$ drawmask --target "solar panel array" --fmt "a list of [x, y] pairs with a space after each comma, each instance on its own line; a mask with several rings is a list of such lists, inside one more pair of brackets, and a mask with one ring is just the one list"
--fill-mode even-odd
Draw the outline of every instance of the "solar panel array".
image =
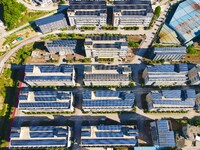
[[40, 82], [45, 81], [68, 81], [72, 79], [72, 77], [70, 76], [25, 76], [25, 79], [23, 80], [28, 81], [42, 81]]
[[186, 47], [155, 47], [154, 49], [154, 53], [159, 54], [166, 54], [167, 53], [172, 54], [176, 53], [177, 54], [181, 54], [179, 53], [184, 54], [186, 54]]
[[19, 107], [22, 109], [23, 108], [27, 109], [25, 108], [29, 109], [30, 108], [36, 108], [34, 109], [39, 108], [54, 108], [58, 109], [59, 108], [64, 108], [62, 107], [66, 108], [70, 108], [69, 107], [70, 104], [67, 102], [48, 102], [34, 103], [31, 102], [27, 103], [19, 103]]
[[88, 100], [84, 100], [82, 106], [84, 108], [96, 108], [111, 107], [109, 108], [113, 109], [111, 108], [116, 109], [112, 107], [128, 107], [132, 108], [134, 104], [134, 100], [92, 100], [94, 101]]
[[33, 72], [34, 65], [26, 65], [25, 68], [25, 72]]
[[65, 15], [61, 13], [59, 14], [58, 14], [51, 16], [40, 19], [35, 21], [36, 25], [38, 26], [48, 24], [50, 23], [59, 21], [65, 19], [66, 21], [65, 16]]
[[123, 133], [121, 132], [95, 132], [97, 138], [98, 137], [123, 137]]
[[[119, 97], [120, 92], [118, 91], [102, 90], [96, 90], [98, 91], [94, 91], [95, 96], [98, 97]], [[91, 92], [92, 92], [92, 91], [91, 90]]]
[[120, 44], [118, 43], [114, 43], [116, 44], [95, 44], [94, 43], [93, 48], [120, 48]]
[[[22, 147], [35, 147], [56, 146], [65, 146], [67, 143], [67, 139], [66, 141], [68, 134], [67, 135], [68, 129], [67, 131], [66, 127], [62, 127], [58, 126], [59, 127], [53, 126], [31, 126], [29, 127], [23, 127], [22, 126], [20, 130], [20, 127], [17, 134], [14, 128], [11, 129], [11, 134], [10, 139], [11, 137], [11, 141], [10, 143], [11, 147], [21, 146]], [[22, 129], [23, 128], [29, 128], [29, 130]], [[31, 136], [24, 136], [25, 134], [28, 135], [28, 134]], [[18, 134], [22, 136], [16, 136]], [[28, 133], [25, 131], [29, 131]]]
[[133, 139], [83, 139], [82, 142], [83, 145], [133, 145], [137, 144], [137, 140]]
[[100, 125], [96, 127], [98, 128], [96, 129], [101, 130], [121, 130], [122, 126], [123, 125]]
[[123, 81], [129, 81], [129, 75], [125, 74], [85, 74], [84, 76], [84, 80], [87, 81], [120, 81], [118, 80]]
[[117, 70], [118, 69], [118, 65], [94, 65], [94, 68], [97, 70]]
[[122, 15], [139, 15], [146, 16], [146, 11], [124, 11], [123, 10]]
[[154, 146], [156, 143], [156, 145], [158, 144], [159, 146], [168, 147], [172, 147], [176, 146], [175, 142], [174, 133], [175, 132], [171, 131], [170, 130], [169, 124], [167, 120], [158, 120], [155, 125], [157, 126], [152, 126], [152, 135], [154, 138]]

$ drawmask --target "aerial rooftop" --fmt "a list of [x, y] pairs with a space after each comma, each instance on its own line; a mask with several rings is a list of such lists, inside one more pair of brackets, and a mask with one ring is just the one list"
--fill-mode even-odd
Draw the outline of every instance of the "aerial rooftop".
[[84, 146], [98, 146], [102, 147], [103, 146], [133, 146], [137, 144], [138, 131], [136, 128], [136, 126], [122, 125], [101, 125], [97, 126], [82, 126], [81, 131], [81, 145]]
[[86, 111], [119, 111], [132, 110], [134, 105], [135, 95], [134, 93], [126, 92], [115, 91], [107, 90], [95, 90], [97, 91], [84, 90], [83, 95], [83, 102], [82, 106], [85, 112]]
[[186, 54], [186, 47], [155, 47], [154, 49], [154, 53], [159, 54], [181, 54], [179, 53], [183, 54], [182, 53]]
[[20, 92], [19, 98], [19, 104], [18, 108], [23, 111], [35, 111], [33, 112], [39, 111], [43, 111], [41, 112], [48, 111], [64, 111], [62, 112], [71, 111], [71, 112], [73, 111], [73, 107], [72, 105], [73, 101], [73, 97], [72, 92], [68, 91], [57, 90], [53, 89], [43, 89], [37, 88], [39, 89], [22, 88]]
[[70, 129], [69, 127], [59, 126], [32, 126], [28, 127], [13, 127], [11, 128], [10, 141], [10, 148], [22, 148], [22, 147], [30, 148], [43, 147], [41, 148], [50, 147], [66, 147], [64, 146], [70, 147], [71, 143], [70, 141], [71, 133]]
[[35, 21], [36, 25], [39, 26], [47, 24], [58, 21], [65, 19], [65, 15], [61, 13], [59, 14], [58, 14], [51, 16], [40, 19]]
[[171, 131], [171, 122], [167, 120], [157, 120], [159, 121], [155, 121], [150, 123], [151, 127], [152, 138], [153, 140], [154, 146], [167, 147], [172, 147], [176, 146], [175, 142], [174, 133], [175, 132]]
[[173, 16], [169, 24], [179, 35], [183, 40], [184, 42], [188, 42], [198, 35], [200, 35], [200, 5], [199, 0], [186, 0], [179, 4], [174, 15]]

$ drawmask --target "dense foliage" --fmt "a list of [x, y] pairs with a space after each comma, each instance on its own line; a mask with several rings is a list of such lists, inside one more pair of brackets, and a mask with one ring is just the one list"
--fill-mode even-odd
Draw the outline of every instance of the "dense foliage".
[[2, 0], [0, 1], [0, 5], [2, 5], [3, 9], [3, 18], [5, 25], [6, 25], [8, 30], [14, 28], [14, 26], [20, 19], [23, 15], [23, 12], [26, 11], [26, 7], [23, 4], [19, 3], [15, 0]]
[[155, 9], [154, 14], [157, 18], [160, 16], [161, 11], [161, 7], [159, 6], [158, 5]]

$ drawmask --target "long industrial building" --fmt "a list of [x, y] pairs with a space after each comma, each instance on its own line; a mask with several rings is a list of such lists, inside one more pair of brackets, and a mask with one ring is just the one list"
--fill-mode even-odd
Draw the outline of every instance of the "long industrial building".
[[100, 125], [98, 126], [82, 126], [81, 131], [81, 142], [80, 146], [85, 147], [113, 147], [134, 146], [138, 143], [137, 139], [138, 135], [138, 131], [134, 125]]
[[87, 36], [85, 40], [84, 47], [86, 55], [86, 57], [91, 58], [123, 58], [127, 56], [128, 54], [128, 42], [126, 37], [124, 36], [116, 36], [112, 37], [106, 36]]
[[74, 66], [72, 65], [62, 65], [58, 66], [52, 65], [26, 65], [25, 68], [25, 74], [24, 81], [30, 86], [75, 86], [75, 75]]
[[83, 81], [85, 86], [127, 86], [129, 85], [131, 81], [131, 78], [130, 74], [132, 73], [131, 67], [128, 65], [85, 65], [84, 68], [84, 77]]
[[60, 55], [74, 54], [76, 49], [77, 41], [78, 40], [56, 40], [54, 41], [47, 41], [46, 40], [45, 45], [47, 49], [51, 54], [54, 54], [58, 53]]
[[196, 94], [195, 90], [191, 89], [187, 90], [166, 90], [156, 91], [152, 91], [146, 96], [146, 100], [148, 104], [148, 110], [151, 111], [182, 111], [193, 110], [195, 105], [196, 98]]
[[104, 0], [70, 0], [69, 3], [69, 7], [67, 11], [68, 16], [70, 24], [70, 26], [74, 26], [78, 27], [85, 26], [102, 26], [106, 25], [107, 19], [107, 12], [106, 1]]
[[68, 26], [67, 23], [66, 19], [64, 14], [58, 14], [51, 16], [37, 20], [35, 22], [36, 25], [42, 33], [46, 33], [51, 32], [55, 30], [57, 30]]
[[176, 145], [174, 135], [174, 131], [172, 131], [172, 129], [171, 122], [167, 120], [160, 120], [152, 122], [151, 121], [150, 125], [152, 137], [153, 142], [154, 146], [165, 148], [168, 147], [175, 147]]
[[144, 84], [146, 85], [157, 86], [177, 86], [186, 85], [187, 80], [188, 82], [188, 76], [187, 78], [188, 72], [188, 65], [186, 64], [174, 64], [176, 65], [170, 64], [165, 64], [161, 65], [154, 65], [156, 66], [148, 65], [146, 68], [143, 72], [143, 74], [142, 76], [144, 80]]
[[135, 95], [134, 93], [126, 92], [115, 91], [107, 90], [98, 90], [94, 91], [88, 90], [84, 90], [83, 93], [83, 100], [82, 107], [83, 111], [88, 112], [108, 112], [125, 111], [129, 111], [133, 110], [134, 105]]
[[196, 37], [200, 35], [200, 5], [199, 0], [186, 0], [182, 2], [178, 5], [178, 6], [169, 24], [169, 26], [175, 30], [181, 38], [185, 44], [191, 44], [187, 42], [189, 42], [195, 38]]
[[200, 66], [194, 66], [193, 68], [189, 70], [188, 74], [189, 80], [190, 81], [191, 85], [199, 85], [200, 83]]
[[32, 148], [36, 149], [38, 148], [42, 149], [47, 148], [53, 148], [70, 147], [71, 145], [71, 129], [70, 127], [60, 126], [30, 126], [28, 127], [12, 127], [11, 130], [9, 148], [12, 149], [27, 149]]
[[119, 0], [121, 1], [114, 1], [113, 16], [113, 26], [127, 27], [129, 26], [134, 27], [132, 26], [144, 27], [148, 27], [150, 23], [153, 16], [153, 11], [151, 5], [151, 1], [149, 0], [144, 1], [138, 0], [139, 1], [131, 0], [125, 1]]
[[37, 88], [39, 89], [22, 88], [20, 92], [18, 100], [19, 100], [18, 109], [22, 111], [23, 112], [73, 112], [74, 110], [73, 104], [74, 100], [74, 98], [72, 92], [68, 91], [51, 89], [43, 89]]
[[153, 51], [153, 60], [158, 60], [173, 61], [180, 61], [186, 54], [186, 47], [159, 47], [161, 48], [155, 47]]

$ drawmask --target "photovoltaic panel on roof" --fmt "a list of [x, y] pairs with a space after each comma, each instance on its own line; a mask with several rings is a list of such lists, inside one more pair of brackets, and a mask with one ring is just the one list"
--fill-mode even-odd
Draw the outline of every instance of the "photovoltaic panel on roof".
[[58, 99], [55, 97], [35, 97], [35, 101], [56, 101]]
[[82, 144], [88, 145], [86, 144], [93, 145], [133, 145], [137, 144], [137, 141], [134, 139], [82, 139]]
[[47, 73], [60, 72], [61, 68], [56, 66], [43, 66], [39, 67], [41, 72], [43, 73]]
[[29, 127], [30, 131], [51, 131], [56, 127], [52, 126], [31, 126]]
[[53, 132], [30, 132], [30, 137], [33, 138], [50, 138], [54, 137]]
[[98, 128], [96, 129], [101, 130], [121, 130], [122, 126], [120, 125], [100, 125], [96, 127]]
[[119, 96], [119, 92], [117, 91], [112, 91], [106, 90], [108, 91], [104, 90], [100, 90], [102, 91], [99, 90], [97, 91], [95, 91], [95, 96], [98, 97], [118, 97]]
[[33, 70], [34, 66], [32, 65], [26, 65], [25, 68], [25, 72], [33, 72]]
[[93, 47], [96, 48], [120, 48], [119, 45], [120, 44], [115, 43], [117, 44], [94, 44]]
[[49, 139], [43, 140], [45, 139], [41, 139], [37, 140], [11, 140], [11, 145], [14, 146], [26, 146], [24, 147], [28, 146], [32, 147], [30, 146], [43, 146], [48, 145], [46, 146], [50, 145], [54, 146], [58, 145], [56, 146], [62, 146], [60, 145], [65, 146], [66, 144], [66, 140], [60, 139]]
[[99, 137], [123, 137], [123, 133], [121, 132], [95, 132], [96, 136]]
[[84, 106], [82, 107], [92, 107], [90, 108], [99, 107], [112, 107], [110, 108], [115, 107], [133, 107], [134, 103], [134, 100], [84, 100], [82, 105]]
[[42, 102], [38, 103], [40, 102], [34, 103], [36, 102], [32, 102], [28, 103], [19, 103], [19, 108], [27, 107], [26, 108], [26, 109], [31, 108], [35, 108], [33, 107], [38, 108], [50, 108], [59, 107], [57, 108], [64, 107], [69, 108], [69, 103], [67, 102]]
[[118, 66], [116, 65], [96, 65], [94, 66], [96, 70], [117, 70], [118, 68]]
[[82, 131], [81, 134], [81, 136], [85, 136], [83, 137], [87, 136], [91, 136], [91, 132], [87, 131]]
[[35, 21], [36, 25], [40, 26], [41, 25], [47, 24], [58, 21], [65, 19], [65, 15], [61, 13], [59, 14], [58, 14], [48, 17], [41, 19]]
[[50, 96], [55, 97], [57, 95], [57, 91], [34, 91], [34, 94], [37, 98], [37, 96], [42, 97], [40, 96], [49, 97]]
[[35, 81], [33, 80], [38, 81], [55, 81], [53, 80], [62, 81], [71, 80], [71, 76], [25, 76], [25, 81], [28, 80], [26, 81], [30, 80]]
[[122, 15], [146, 15], [146, 11], [124, 11], [123, 10]]
[[11, 138], [19, 138], [20, 136], [21, 135], [17, 132], [11, 132], [10, 137]]

